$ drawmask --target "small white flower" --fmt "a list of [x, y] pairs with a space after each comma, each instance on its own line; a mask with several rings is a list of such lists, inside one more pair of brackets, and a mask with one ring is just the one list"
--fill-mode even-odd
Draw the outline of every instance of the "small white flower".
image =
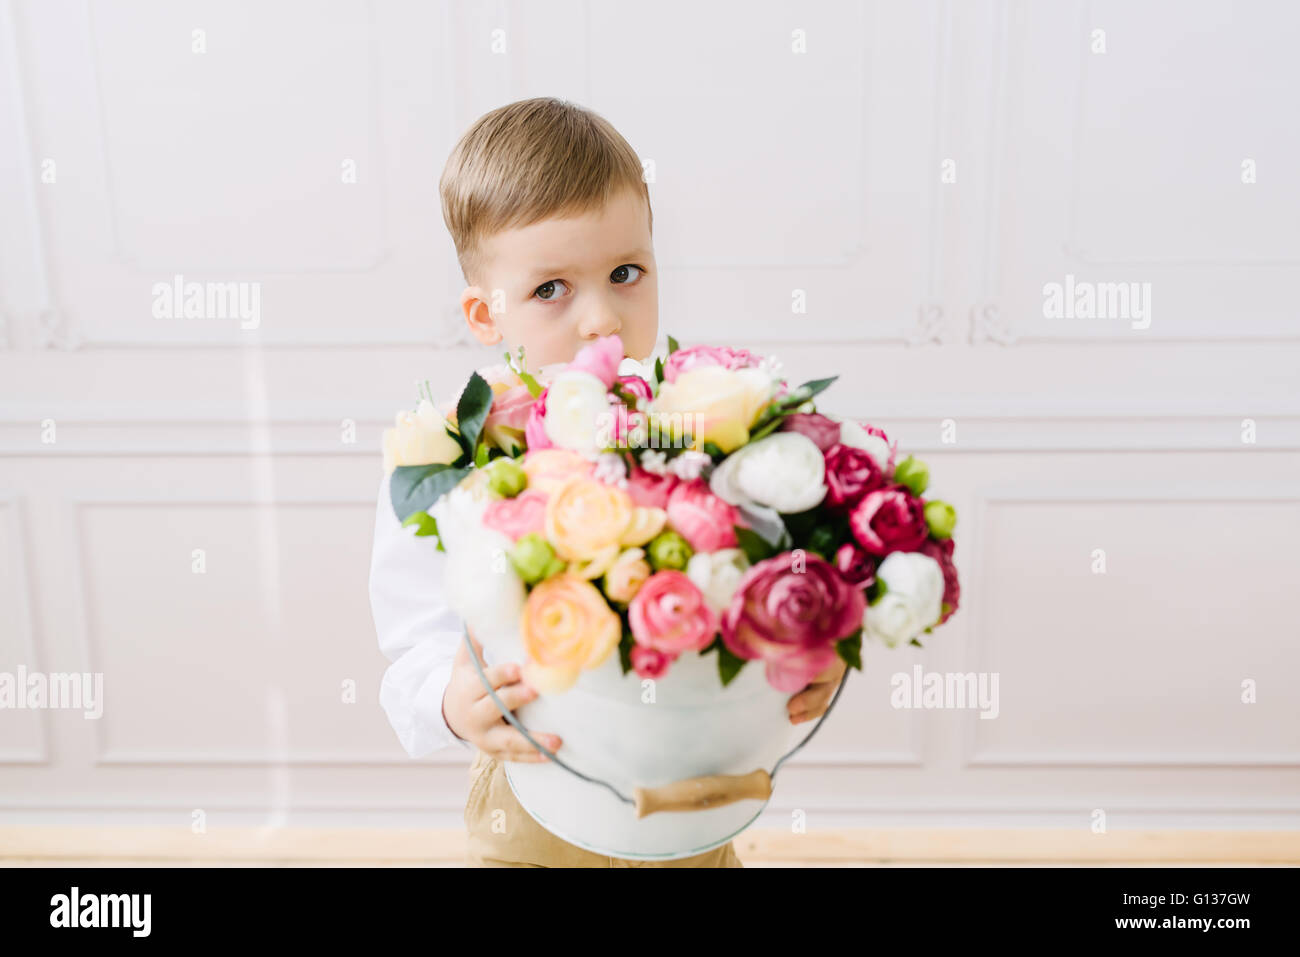
[[728, 548], [710, 553], [695, 553], [689, 559], [685, 573], [699, 589], [709, 607], [720, 614], [729, 607], [741, 578], [750, 566], [743, 552], [737, 548]]
[[624, 489], [627, 485], [627, 473], [626, 462], [621, 454], [610, 452], [600, 454], [596, 459], [593, 471], [594, 478], [606, 484], [614, 485]]
[[692, 481], [700, 476], [704, 468], [712, 462], [711, 457], [704, 453], [692, 450], [687, 450], [672, 459], [668, 467], [677, 477], [684, 481]]
[[668, 473], [667, 456], [662, 450], [651, 449], [643, 452], [640, 459], [641, 466], [645, 471], [658, 476], [663, 476]]
[[758, 367], [769, 375], [773, 380], [780, 378], [780, 372], [783, 367], [783, 363], [773, 355], [766, 355], [761, 359]]

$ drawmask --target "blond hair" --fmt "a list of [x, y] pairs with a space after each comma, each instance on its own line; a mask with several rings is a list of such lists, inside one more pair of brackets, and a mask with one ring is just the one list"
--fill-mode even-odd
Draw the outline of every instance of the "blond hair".
[[443, 218], [454, 242], [460, 266], [467, 282], [478, 281], [481, 265], [481, 245], [484, 239], [506, 229], [523, 227], [553, 216], [578, 215], [599, 208], [624, 187], [643, 194], [652, 231], [649, 195], [638, 154], [607, 120], [590, 110], [553, 97], [540, 97], [510, 103], [481, 116], [458, 141], [447, 162], [439, 183]]

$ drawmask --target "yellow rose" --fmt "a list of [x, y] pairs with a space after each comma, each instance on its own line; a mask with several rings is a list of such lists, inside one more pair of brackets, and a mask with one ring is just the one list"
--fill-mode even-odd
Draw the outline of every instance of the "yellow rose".
[[632, 522], [635, 506], [629, 495], [621, 489], [587, 477], [577, 476], [570, 478], [552, 492], [547, 502], [545, 514], [546, 537], [561, 558], [567, 560], [590, 561], [606, 555], [612, 560], [623, 537]]
[[550, 494], [572, 477], [589, 475], [593, 469], [593, 462], [572, 451], [553, 448], [527, 452], [521, 464], [528, 480], [528, 487]]
[[612, 600], [624, 603], [630, 602], [640, 588], [651, 574], [651, 569], [645, 558], [645, 551], [640, 548], [630, 548], [623, 551], [605, 573], [604, 588], [606, 595]]
[[564, 692], [575, 683], [583, 670], [599, 667], [618, 645], [621, 637], [621, 622], [618, 614], [611, 609], [597, 588], [589, 581], [564, 573], [538, 583], [531, 591], [525, 603], [521, 623], [521, 639], [528, 659], [523, 666], [522, 679], [542, 694]]
[[384, 470], [389, 474], [398, 466], [438, 464], [449, 464], [461, 455], [459, 443], [447, 432], [447, 421], [428, 400], [421, 400], [415, 412], [405, 411], [397, 413], [395, 427], [385, 430], [383, 440]]
[[673, 383], [665, 382], [648, 409], [658, 420], [659, 435], [668, 435], [671, 426], [675, 423], [694, 435], [692, 449], [702, 451], [705, 442], [712, 441], [726, 454], [748, 442], [749, 430], [770, 400], [775, 384], [766, 372], [755, 368], [732, 370], [719, 366], [702, 366], [682, 372]]

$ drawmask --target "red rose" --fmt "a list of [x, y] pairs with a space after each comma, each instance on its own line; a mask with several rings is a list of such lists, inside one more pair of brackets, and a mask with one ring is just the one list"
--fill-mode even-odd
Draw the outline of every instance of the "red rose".
[[837, 444], [827, 451], [825, 457], [826, 468], [825, 479], [828, 490], [824, 502], [830, 506], [852, 506], [868, 492], [885, 486], [887, 482], [885, 475], [875, 457], [864, 449]]
[[928, 528], [924, 519], [923, 503], [902, 485], [869, 491], [854, 507], [849, 516], [850, 528], [854, 537], [866, 552], [874, 556], [883, 557], [894, 551], [916, 551], [928, 536]]

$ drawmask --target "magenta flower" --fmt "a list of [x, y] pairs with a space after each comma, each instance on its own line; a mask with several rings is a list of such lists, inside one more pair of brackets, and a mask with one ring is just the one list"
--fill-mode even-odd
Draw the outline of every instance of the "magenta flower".
[[680, 349], [667, 358], [663, 369], [664, 381], [671, 383], [676, 381], [677, 375], [690, 369], [702, 366], [722, 366], [728, 369], [735, 369], [757, 367], [763, 358], [746, 350], [727, 347], [702, 346]]
[[733, 547], [738, 543], [734, 527], [740, 520], [740, 510], [712, 493], [707, 482], [702, 479], [677, 484], [668, 497], [666, 508], [669, 525], [683, 537], [695, 552], [713, 552], [723, 548]]
[[859, 448], [837, 444], [827, 451], [825, 457], [825, 480], [827, 487], [827, 494], [824, 500], [827, 505], [839, 507], [853, 506], [865, 493], [886, 486], [887, 480], [879, 464], [871, 453]]
[[894, 551], [916, 551], [929, 535], [928, 528], [924, 519], [923, 503], [904, 486], [897, 485], [887, 488], [877, 489], [867, 493], [850, 512], [849, 523], [853, 536], [865, 551], [872, 555], [883, 557]]
[[711, 644], [718, 629], [718, 616], [706, 603], [697, 586], [681, 571], [666, 569], [651, 575], [636, 593], [628, 607], [628, 621], [636, 642], [666, 654], [676, 655], [684, 651], [701, 650]]
[[630, 653], [630, 657], [633, 668], [640, 677], [656, 679], [666, 674], [670, 666], [678, 657], [641, 644], [634, 644]]
[[949, 538], [940, 543], [931, 538], [927, 538], [917, 550], [933, 559], [940, 565], [944, 580], [944, 593], [941, 600], [949, 606], [948, 610], [942, 615], [937, 624], [945, 622], [958, 607], [960, 599], [960, 587], [956, 568], [952, 560], [952, 556], [955, 546], [954, 539]]
[[838, 548], [834, 556], [833, 563], [848, 583], [858, 588], [865, 588], [875, 581], [875, 559], [854, 543], [845, 543]]
[[823, 453], [827, 453], [832, 447], [840, 442], [840, 424], [820, 413], [797, 413], [785, 417], [780, 426], [780, 430], [800, 432], [812, 440]]
[[836, 568], [817, 555], [785, 552], [753, 565], [741, 578], [731, 604], [722, 616], [721, 631], [725, 645], [734, 654], [744, 659], [765, 661], [767, 682], [779, 691], [798, 692], [834, 663], [837, 656], [835, 643], [856, 631], [862, 624], [866, 603], [863, 592], [846, 581]]

